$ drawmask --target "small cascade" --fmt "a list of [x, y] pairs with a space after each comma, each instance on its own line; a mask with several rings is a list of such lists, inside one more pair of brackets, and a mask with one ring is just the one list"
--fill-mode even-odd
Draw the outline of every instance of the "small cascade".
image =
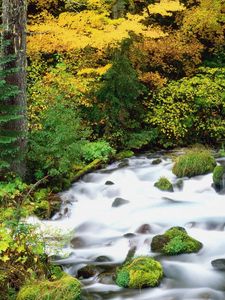
[[[212, 187], [212, 174], [190, 178], [183, 178], [182, 185], [172, 172], [173, 161], [166, 154], [144, 155], [127, 159], [124, 164], [114, 163], [105, 169], [88, 174], [61, 195], [63, 202], [61, 213], [56, 215], [52, 220], [43, 223], [65, 232], [73, 232], [70, 242], [62, 248], [61, 253], [69, 253], [68, 258], [58, 257], [56, 261], [64, 266], [65, 271], [76, 276], [80, 274], [87, 274], [86, 266], [92, 266], [91, 274], [81, 280], [83, 284], [83, 300], [102, 300], [198, 300], [202, 299], [225, 300], [225, 271], [214, 268], [210, 262], [220, 259], [222, 265], [225, 258], [225, 197]], [[124, 289], [115, 285], [112, 271], [125, 260], [128, 254], [133, 252], [137, 255], [148, 255], [154, 257], [162, 263], [165, 275], [159, 287], [139, 290]], [[197, 253], [179, 255], [175, 256], [166, 256], [151, 252], [150, 245], [153, 237], [164, 232], [172, 226], [180, 226], [185, 228], [189, 235], [203, 243], [203, 248]], [[174, 192], [161, 191], [154, 186], [155, 182], [162, 176], [168, 178], [174, 187]], [[158, 164], [151, 163], [156, 157], [162, 159]], [[225, 175], [222, 183], [225, 190]]]

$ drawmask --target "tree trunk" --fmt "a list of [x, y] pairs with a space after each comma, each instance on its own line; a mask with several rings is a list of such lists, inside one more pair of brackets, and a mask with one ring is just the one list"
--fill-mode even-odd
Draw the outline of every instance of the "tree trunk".
[[27, 12], [27, 5], [26, 0], [2, 0], [2, 8], [3, 40], [8, 42], [7, 43], [3, 50], [3, 56], [8, 57], [13, 56], [13, 59], [4, 67], [7, 69], [16, 69], [16, 71], [7, 76], [6, 80], [8, 84], [15, 85], [19, 87], [19, 93], [9, 100], [8, 104], [19, 108], [18, 113], [21, 117], [19, 119], [12, 121], [7, 125], [17, 138], [17, 140], [14, 146], [18, 148], [17, 154], [13, 159], [11, 163], [11, 170], [23, 178], [25, 177], [26, 169], [26, 164], [25, 157], [27, 145], [27, 121], [26, 110], [27, 106], [26, 91], [26, 34]]

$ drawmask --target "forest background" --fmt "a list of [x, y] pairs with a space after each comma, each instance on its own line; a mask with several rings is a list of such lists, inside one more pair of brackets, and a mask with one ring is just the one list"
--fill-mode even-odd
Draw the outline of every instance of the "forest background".
[[[127, 0], [48, 0], [28, 0], [27, 47], [27, 114], [28, 118], [27, 149], [22, 158], [26, 163], [26, 176], [22, 179], [12, 170], [11, 165], [19, 150], [14, 151], [14, 142], [3, 148], [4, 142], [0, 143], [1, 147], [0, 217], [2, 222], [0, 234], [4, 244], [0, 246], [0, 262], [7, 265], [7, 272], [0, 271], [1, 286], [5, 299], [14, 295], [30, 275], [39, 273], [48, 278], [53, 275], [43, 267], [44, 248], [30, 249], [27, 243], [27, 235], [33, 240], [34, 230], [20, 224], [21, 217], [34, 213], [41, 217], [50, 217], [59, 206], [59, 202], [56, 193], [66, 188], [83, 173], [111, 159], [132, 155], [133, 151], [160, 148], [170, 148], [198, 143], [203, 143], [215, 147], [223, 147], [225, 136], [225, 56], [224, 52], [225, 4], [224, 0], [163, 0], [159, 1]], [[1, 76], [1, 85], [5, 93], [1, 100], [12, 97], [14, 93], [19, 93], [14, 85], [10, 87], [11, 95], [3, 79], [8, 75], [3, 72]], [[8, 228], [14, 232], [16, 239], [11, 240], [8, 233]], [[16, 256], [19, 271], [12, 271]], [[24, 262], [19, 261], [23, 252]]]

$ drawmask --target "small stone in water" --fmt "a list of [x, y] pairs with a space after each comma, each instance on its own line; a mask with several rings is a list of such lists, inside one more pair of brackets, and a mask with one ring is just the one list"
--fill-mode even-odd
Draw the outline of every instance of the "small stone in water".
[[152, 162], [152, 165], [157, 165], [161, 163], [162, 161], [162, 159], [158, 158], [156, 160], [155, 158]]
[[106, 180], [105, 185], [113, 185], [115, 184], [111, 181], [107, 181]]
[[141, 225], [137, 230], [136, 233], [143, 234], [147, 234], [151, 232], [151, 228], [149, 224], [145, 224]]
[[86, 246], [86, 244], [84, 240], [80, 237], [76, 237], [72, 239], [70, 243], [71, 243], [71, 247], [74, 248], [82, 248]]
[[111, 262], [112, 261], [109, 257], [102, 255], [104, 256], [98, 256], [95, 260], [95, 262]]
[[87, 279], [94, 276], [98, 273], [99, 273], [98, 269], [96, 267], [91, 265], [88, 265], [84, 267], [80, 269], [79, 269], [77, 274], [78, 278], [82, 278]]
[[129, 201], [122, 198], [117, 198], [113, 201], [112, 206], [113, 207], [118, 207], [129, 203]]

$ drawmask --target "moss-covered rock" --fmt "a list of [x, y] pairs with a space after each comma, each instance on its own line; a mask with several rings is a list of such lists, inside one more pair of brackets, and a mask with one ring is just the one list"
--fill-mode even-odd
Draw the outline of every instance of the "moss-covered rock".
[[118, 269], [116, 273], [116, 284], [122, 287], [131, 288], [135, 288], [154, 287], [159, 285], [161, 280], [163, 276], [163, 269], [160, 263], [152, 258], [142, 256], [144, 257], [139, 257], [135, 258], [128, 262]]
[[80, 282], [76, 279], [68, 275], [64, 275], [61, 279], [54, 281], [38, 281], [27, 285], [23, 287], [18, 294], [17, 300], [48, 300], [80, 300], [81, 288]]
[[161, 163], [162, 161], [162, 159], [158, 158], [157, 158], [152, 161], [152, 165], [157, 165]]
[[225, 167], [219, 165], [215, 167], [213, 171], [213, 182], [215, 186], [215, 187], [220, 189], [222, 187], [223, 179], [224, 175], [225, 177]]
[[165, 177], [161, 177], [154, 185], [154, 186], [163, 191], [168, 191], [173, 192], [173, 186], [171, 182]]
[[191, 177], [199, 175], [206, 174], [212, 172], [216, 164], [215, 158], [214, 158], [209, 150], [203, 149], [195, 149], [187, 151], [187, 153], [183, 155], [178, 157], [174, 165], [172, 170], [174, 174], [178, 177]]
[[176, 255], [186, 253], [194, 253], [199, 251], [202, 247], [202, 243], [193, 238], [189, 236], [184, 228], [180, 227], [173, 227], [168, 230], [162, 235], [159, 235], [155, 236], [152, 240], [151, 246], [151, 250], [154, 252], [159, 252], [168, 255]]
[[134, 154], [134, 152], [130, 150], [125, 150], [123, 151], [122, 151], [116, 154], [115, 157], [116, 160], [121, 160], [123, 159], [132, 157]]

